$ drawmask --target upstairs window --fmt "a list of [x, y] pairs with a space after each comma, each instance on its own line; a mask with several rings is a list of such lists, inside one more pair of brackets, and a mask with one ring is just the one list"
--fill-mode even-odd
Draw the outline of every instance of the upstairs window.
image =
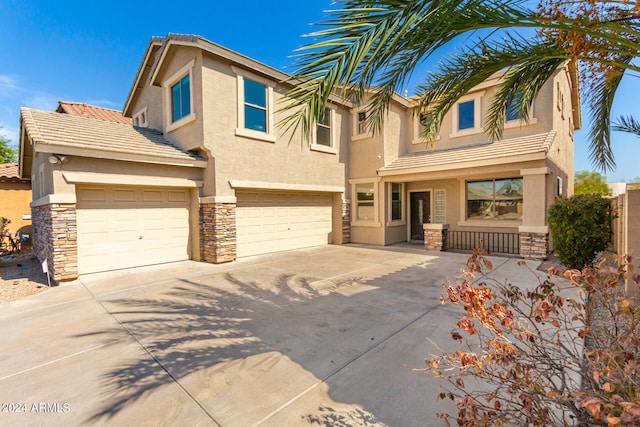
[[367, 133], [366, 120], [366, 112], [364, 111], [360, 111], [358, 112], [357, 113], [357, 133], [358, 135], [362, 135]]
[[[426, 112], [422, 112], [415, 116], [414, 115], [413, 126], [413, 135], [412, 144], [424, 144], [429, 141], [425, 137], [427, 129], [431, 123], [429, 116]], [[435, 139], [439, 141], [440, 137], [438, 134]]]
[[328, 147], [332, 147], [331, 122], [332, 110], [327, 107], [322, 115], [316, 123], [316, 144]]
[[244, 128], [267, 133], [267, 89], [265, 85], [245, 78], [244, 81], [244, 114], [245, 119]]
[[178, 82], [171, 86], [172, 121], [175, 122], [184, 117], [188, 116], [191, 112], [190, 78], [190, 74], [187, 74], [178, 81]]
[[474, 129], [475, 125], [475, 118], [474, 114], [475, 108], [475, 101], [471, 99], [470, 101], [464, 102], [458, 104], [458, 130]]
[[480, 133], [484, 131], [481, 125], [481, 99], [485, 92], [486, 91], [482, 91], [463, 96], [454, 106], [452, 109], [452, 132], [450, 136], [452, 138], [470, 135]]
[[524, 119], [523, 115], [520, 112], [518, 106], [521, 101], [523, 95], [521, 92], [517, 92], [513, 97], [511, 101], [507, 106], [506, 111], [506, 121], [512, 121]]
[[352, 127], [352, 141], [364, 140], [373, 137], [372, 133], [367, 121], [368, 117], [367, 113], [365, 109], [359, 110], [353, 110], [351, 115]]
[[[165, 132], [169, 132], [188, 124], [196, 120], [196, 113], [193, 102], [194, 79], [195, 59], [192, 59], [172, 75], [162, 82], [162, 93], [163, 127]], [[149, 118], [145, 108], [136, 114], [138, 126], [147, 126]]]
[[276, 83], [261, 76], [254, 74], [242, 69], [232, 66], [232, 70], [237, 74], [237, 98], [238, 124], [234, 134], [240, 136], [272, 143], [276, 142], [275, 128], [273, 115], [274, 113], [274, 98], [273, 91]]

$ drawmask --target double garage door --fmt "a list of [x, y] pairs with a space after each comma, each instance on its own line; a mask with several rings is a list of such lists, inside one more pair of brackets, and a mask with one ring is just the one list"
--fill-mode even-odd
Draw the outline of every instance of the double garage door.
[[189, 226], [189, 190], [180, 188], [124, 187], [77, 187], [77, 225], [78, 267], [79, 273], [83, 274], [184, 260], [188, 260]]
[[329, 244], [332, 227], [332, 197], [330, 193], [286, 192], [264, 192], [238, 191], [236, 195], [237, 199], [236, 218], [237, 232], [237, 256], [240, 257]]
[[[84, 274], [185, 260], [189, 259], [189, 189], [116, 186], [79, 186], [77, 190], [78, 272]], [[237, 256], [241, 257], [329, 244], [332, 227], [332, 197], [330, 193], [244, 191], [237, 193], [236, 225], [237, 235]]]

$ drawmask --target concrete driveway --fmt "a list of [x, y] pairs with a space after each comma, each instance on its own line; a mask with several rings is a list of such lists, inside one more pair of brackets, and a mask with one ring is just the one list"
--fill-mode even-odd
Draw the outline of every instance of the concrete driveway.
[[[454, 410], [436, 398], [441, 384], [429, 375], [413, 370], [423, 368], [425, 358], [435, 350], [425, 337], [453, 349], [449, 334], [458, 314], [439, 303], [442, 278], [456, 278], [468, 255], [432, 252], [411, 245], [384, 248], [349, 245], [314, 248], [243, 259], [225, 266], [186, 262], [88, 276], [45, 293], [0, 307], [0, 411], [0, 425], [80, 425], [84, 424], [151, 425], [291, 426], [304, 425], [344, 426], [365, 425], [418, 426], [439, 425], [434, 413]], [[493, 277], [523, 277], [515, 259], [495, 258]]]

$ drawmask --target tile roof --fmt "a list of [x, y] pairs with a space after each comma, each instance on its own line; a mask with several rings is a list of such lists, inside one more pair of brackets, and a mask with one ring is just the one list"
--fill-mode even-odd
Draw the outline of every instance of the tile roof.
[[85, 103], [77, 102], [59, 101], [56, 112], [91, 118], [118, 123], [123, 123], [131, 125], [133, 123], [131, 118], [125, 117], [120, 111], [102, 107], [90, 105]]
[[23, 181], [20, 177], [19, 171], [19, 167], [18, 163], [5, 163], [0, 165], [0, 180]]
[[[184, 161], [202, 161], [202, 157], [187, 151], [183, 150], [164, 137], [159, 130], [136, 127], [127, 124], [110, 122], [97, 119], [32, 109], [22, 107], [21, 112], [24, 125], [31, 138], [38, 144], [51, 145], [62, 148], [92, 150], [97, 157], [109, 157], [107, 153], [115, 153], [124, 154], [134, 157], [147, 156]], [[99, 152], [105, 153], [103, 156], [97, 156]]]
[[474, 161], [481, 161], [491, 164], [493, 159], [497, 163], [502, 163], [501, 158], [537, 154], [546, 154], [554, 140], [557, 132], [552, 130], [551, 132], [515, 138], [508, 139], [450, 148], [435, 149], [407, 154], [378, 169], [381, 175], [416, 171], [425, 170], [452, 169], [465, 166]]

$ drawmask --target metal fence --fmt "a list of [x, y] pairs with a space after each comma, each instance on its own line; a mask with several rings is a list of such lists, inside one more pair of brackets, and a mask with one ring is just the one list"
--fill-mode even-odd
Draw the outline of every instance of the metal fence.
[[519, 255], [520, 251], [520, 238], [519, 233], [489, 232], [452, 230], [448, 230], [446, 238], [446, 249], [468, 250], [472, 250], [482, 243], [482, 247], [493, 253], [512, 254]]

